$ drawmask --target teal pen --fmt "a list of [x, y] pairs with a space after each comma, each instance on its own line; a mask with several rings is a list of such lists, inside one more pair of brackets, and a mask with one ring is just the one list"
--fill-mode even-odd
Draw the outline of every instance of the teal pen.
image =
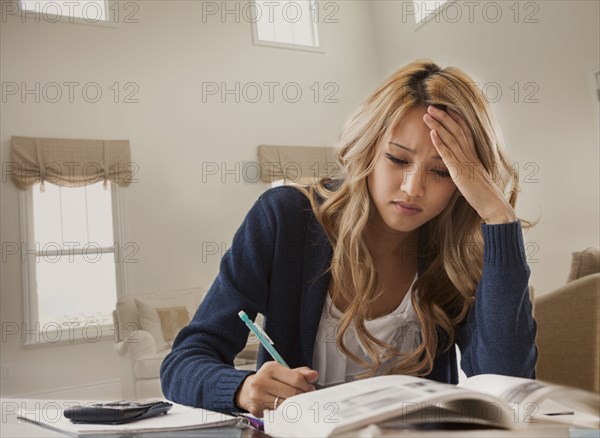
[[238, 314], [242, 320], [248, 327], [257, 337], [263, 346], [276, 361], [281, 364], [289, 368], [289, 367], [273, 346], [273, 342], [265, 332], [252, 321], [251, 321], [247, 315], [244, 311], [240, 311]]

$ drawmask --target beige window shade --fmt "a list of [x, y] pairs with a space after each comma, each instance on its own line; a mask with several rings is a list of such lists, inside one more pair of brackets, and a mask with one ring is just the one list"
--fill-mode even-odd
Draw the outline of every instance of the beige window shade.
[[302, 184], [312, 182], [324, 177], [338, 178], [341, 173], [341, 166], [336, 156], [336, 149], [332, 147], [279, 146], [259, 145], [257, 151], [261, 175], [261, 181], [268, 183], [280, 180]]
[[121, 186], [127, 186], [132, 182], [137, 166], [131, 160], [130, 145], [128, 140], [103, 140], [21, 137], [13, 136], [11, 140], [11, 161], [6, 168], [6, 172], [12, 176], [13, 180], [19, 188], [24, 190], [36, 183], [45, 181], [59, 186], [70, 187], [78, 187], [109, 180]]

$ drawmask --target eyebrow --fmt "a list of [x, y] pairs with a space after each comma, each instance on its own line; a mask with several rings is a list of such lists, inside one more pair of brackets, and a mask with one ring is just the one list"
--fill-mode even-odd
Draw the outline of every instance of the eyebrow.
[[[389, 142], [389, 143], [406, 151], [412, 154], [416, 153], [414, 149], [411, 149], [403, 145], [393, 142]], [[442, 160], [441, 156], [437, 155], [435, 155], [430, 158], [437, 160]]]

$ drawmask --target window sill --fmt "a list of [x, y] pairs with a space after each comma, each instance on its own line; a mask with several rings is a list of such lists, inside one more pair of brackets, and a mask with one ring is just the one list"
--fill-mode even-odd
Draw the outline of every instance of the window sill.
[[294, 50], [325, 54], [325, 50], [322, 47], [301, 45], [296, 44], [273, 42], [274, 41], [254, 40], [253, 43], [256, 46], [262, 46], [276, 48]]

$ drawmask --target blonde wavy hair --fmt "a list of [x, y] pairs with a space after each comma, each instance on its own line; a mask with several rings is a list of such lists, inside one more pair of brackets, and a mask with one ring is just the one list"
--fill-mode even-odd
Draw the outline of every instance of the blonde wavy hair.
[[[372, 172], [380, 143], [389, 137], [391, 131], [408, 111], [416, 107], [434, 105], [450, 108], [459, 113], [471, 128], [478, 157], [511, 205], [515, 206], [519, 189], [518, 174], [508, 161], [495, 117], [482, 92], [470, 77], [456, 67], [441, 68], [429, 59], [412, 61], [395, 72], [360, 105], [343, 127], [339, 138], [337, 156], [342, 168], [342, 177], [332, 189], [330, 177], [306, 186], [296, 185], [310, 200], [313, 212], [325, 231], [333, 249], [333, 261], [328, 270], [331, 274], [330, 292], [333, 302], [349, 303], [340, 321], [337, 342], [342, 352], [367, 370], [358, 377], [374, 376], [378, 373], [424, 376], [431, 372], [438, 347], [439, 329], [447, 335], [444, 350], [451, 348], [455, 341], [455, 331], [464, 320], [475, 298], [476, 287], [482, 275], [483, 253], [483, 240], [480, 229], [482, 220], [457, 189], [443, 212], [422, 226], [419, 256], [426, 261], [426, 270], [420, 274], [413, 288], [412, 303], [420, 324], [422, 341], [413, 352], [402, 353], [392, 346], [373, 337], [365, 328], [369, 305], [382, 293], [376, 288], [378, 276], [363, 236], [373, 205], [368, 191], [367, 176]], [[371, 362], [366, 362], [349, 351], [343, 340], [344, 334], [353, 322], [360, 342], [367, 349]], [[520, 221], [525, 228], [533, 225], [526, 221]]]

